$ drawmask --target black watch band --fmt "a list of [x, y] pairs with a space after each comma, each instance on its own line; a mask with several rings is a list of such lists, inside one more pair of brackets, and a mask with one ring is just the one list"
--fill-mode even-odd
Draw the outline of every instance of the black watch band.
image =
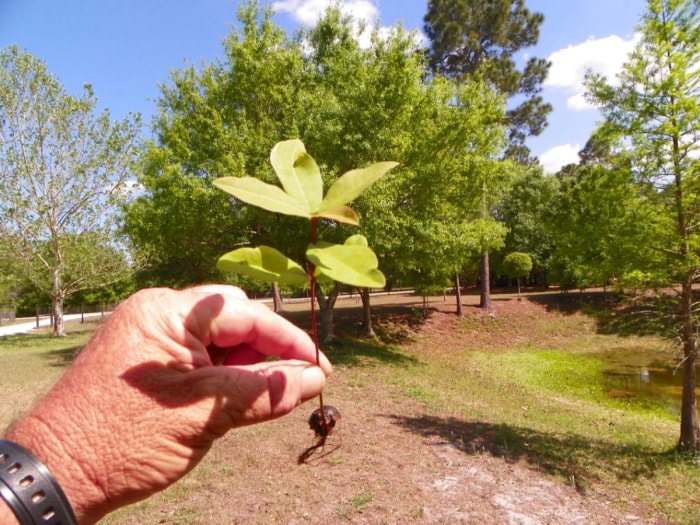
[[22, 525], [76, 525], [77, 521], [69, 502], [64, 492], [45, 466], [31, 453], [16, 443], [5, 440], [0, 440], [0, 495], [12, 510]]

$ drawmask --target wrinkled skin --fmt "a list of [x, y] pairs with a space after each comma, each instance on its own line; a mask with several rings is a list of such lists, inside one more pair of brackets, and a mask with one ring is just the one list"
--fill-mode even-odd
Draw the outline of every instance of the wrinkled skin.
[[[201, 461], [215, 440], [233, 428], [278, 418], [321, 392], [332, 366], [322, 354], [317, 368], [315, 347], [308, 335], [262, 305], [248, 300], [239, 288], [211, 285], [182, 290], [150, 289], [136, 293], [115, 310], [44, 399], [28, 415], [9, 429], [5, 437], [26, 447], [44, 462], [66, 492], [80, 523], [93, 523], [116, 508], [145, 498], [177, 481]], [[7, 507], [0, 501], [0, 523], [13, 523]], [[268, 356], [279, 356], [280, 360], [268, 361]]]

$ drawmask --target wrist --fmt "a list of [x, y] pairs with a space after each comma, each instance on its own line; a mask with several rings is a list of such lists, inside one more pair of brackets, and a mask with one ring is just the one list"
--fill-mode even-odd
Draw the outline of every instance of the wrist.
[[48, 525], [78, 525], [71, 506], [65, 494], [60, 486], [45, 465], [38, 458], [25, 448], [15, 442], [7, 440], [0, 440], [0, 496], [22, 524], [41, 523]]
[[8, 525], [22, 525], [17, 519], [14, 513], [10, 508], [6, 502], [0, 497], [0, 523]]
[[102, 501], [102, 495], [97, 489], [86, 477], [79, 462], [68, 451], [69, 447], [80, 451], [80, 447], [72, 447], [67, 440], [64, 440], [38, 417], [31, 415], [18, 423], [9, 430], [4, 438], [17, 444], [29, 451], [46, 467], [63, 491], [79, 523], [94, 523], [107, 512], [96, 511]]

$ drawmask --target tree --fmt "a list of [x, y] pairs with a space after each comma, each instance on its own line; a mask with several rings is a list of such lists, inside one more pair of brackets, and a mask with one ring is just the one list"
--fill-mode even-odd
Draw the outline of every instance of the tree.
[[533, 261], [527, 253], [519, 252], [511, 252], [503, 259], [503, 270], [506, 275], [517, 279], [517, 284], [518, 300], [521, 301], [520, 282], [520, 278], [528, 276], [533, 268]]
[[[287, 217], [242, 205], [213, 189], [212, 182], [216, 177], [249, 175], [270, 183], [275, 181], [267, 156], [275, 143], [295, 136], [303, 140], [323, 167], [324, 183], [329, 186], [340, 174], [382, 158], [396, 158], [395, 153], [408, 143], [405, 114], [420, 93], [410, 95], [407, 90], [419, 86], [425, 72], [410, 35], [398, 30], [386, 40], [375, 39], [371, 49], [362, 49], [352, 35], [351, 21], [340, 16], [338, 9], [330, 9], [316, 27], [291, 40], [271, 20], [270, 10], [261, 11], [253, 1], [239, 9], [240, 26], [224, 40], [224, 59], [198, 69], [193, 67], [174, 73], [171, 85], [162, 86], [156, 130], [157, 140], [147, 146], [144, 196], [128, 210], [128, 231], [154, 262], [155, 277], [163, 278], [162, 269], [179, 268], [179, 284], [223, 278], [215, 268], [216, 256], [234, 244], [273, 244], [296, 260], [302, 260], [309, 226], [294, 217]], [[328, 282], [324, 291], [317, 287], [317, 298], [321, 307], [322, 342], [332, 339], [332, 307], [341, 289]], [[347, 238], [349, 229], [320, 222], [319, 235], [335, 241]], [[176, 213], [180, 220], [175, 225], [168, 219]], [[186, 270], [206, 268], [208, 272]], [[361, 204], [357, 212], [364, 215]]]
[[[302, 139], [322, 167], [326, 186], [350, 168], [365, 166], [377, 160], [392, 158], [402, 162], [402, 170], [429, 167], [437, 148], [457, 148], [456, 142], [441, 143], [438, 133], [445, 135], [448, 123], [434, 117], [455, 93], [441, 88], [447, 81], [425, 84], [426, 66], [412, 35], [397, 27], [386, 39], [373, 32], [371, 48], [363, 49], [352, 36], [352, 20], [342, 17], [337, 9], [329, 9], [314, 29], [303, 32], [292, 42], [269, 20], [270, 12], [261, 12], [253, 2], [239, 12], [242, 27], [224, 41], [226, 61], [174, 73], [171, 86], [164, 86], [156, 128], [157, 141], [148, 145], [144, 178], [145, 195], [130, 208], [127, 223], [136, 243], [150, 254], [156, 268], [178, 268], [183, 279], [201, 276], [187, 271], [190, 266], [213, 268], [212, 252], [237, 243], [273, 244], [299, 261], [304, 254], [296, 252], [308, 236], [308, 227], [296, 219], [244, 207], [232, 200], [223, 205], [221, 195], [211, 194], [212, 180], [219, 176], [247, 174], [271, 183], [274, 179], [267, 163], [267, 153], [274, 143], [294, 136]], [[379, 254], [382, 265], [395, 259], [398, 238], [405, 238], [392, 215], [406, 209], [408, 201], [401, 198], [414, 190], [402, 182], [405, 176], [390, 175], [353, 205], [362, 219], [362, 232]], [[458, 121], [460, 145], [474, 142], [501, 145], [501, 139], [479, 133], [487, 127], [484, 113], [469, 114], [485, 101], [498, 113], [491, 126], [499, 129], [500, 100], [481, 85], [482, 93], [473, 90], [474, 101], [464, 105]], [[321, 340], [330, 341], [332, 305], [341, 289], [330, 284], [317, 292], [323, 328]], [[319, 234], [338, 243], [351, 234], [346, 227], [320, 223]], [[426, 125], [436, 130], [431, 143], [420, 139]], [[429, 172], [411, 172], [427, 181], [439, 170], [431, 166]], [[365, 313], [365, 331], [371, 333], [370, 315]], [[180, 220], [176, 225], [166, 219], [176, 214]], [[367, 290], [362, 295], [368, 313]], [[217, 278], [211, 273], [204, 278]]]
[[64, 335], [63, 304], [66, 297], [80, 290], [105, 285], [125, 278], [131, 270], [121, 257], [96, 260], [95, 246], [112, 247], [116, 252], [123, 253], [124, 246], [116, 224], [121, 205], [125, 198], [126, 181], [131, 177], [135, 159], [135, 149], [140, 125], [138, 116], [128, 117], [120, 122], [111, 122], [109, 111], [95, 115], [96, 100], [89, 85], [80, 97], [69, 96], [44, 63], [14, 45], [0, 52], [0, 234], [13, 240], [6, 254], [28, 279], [51, 298], [55, 335]]
[[[317, 157], [335, 173], [382, 158], [392, 158], [401, 162], [400, 171], [381, 180], [358, 201], [357, 208], [362, 217], [362, 231], [380, 257], [380, 266], [403, 280], [436, 280], [425, 284], [442, 284], [453, 277], [486, 239], [500, 237], [492, 233], [493, 222], [476, 221], [480, 208], [475, 206], [474, 195], [479, 195], [486, 172], [493, 177], [499, 172], [497, 159], [503, 144], [503, 102], [499, 95], [478, 79], [467, 79], [463, 82], [437, 77], [426, 79], [426, 66], [411, 34], [396, 27], [387, 39], [374, 32], [371, 47], [363, 50], [349, 35], [353, 32], [350, 20], [342, 18], [337, 10], [330, 9], [306, 39], [314, 50], [310, 54], [314, 83], [323, 89], [306, 109], [306, 114], [318, 115], [304, 133], [305, 141], [318, 153]], [[367, 290], [362, 293], [366, 336], [371, 332]], [[492, 159], [492, 170], [483, 170], [487, 157]]]
[[270, 238], [288, 239], [290, 245], [303, 245], [302, 226], [295, 220], [277, 216], [237, 203], [215, 188], [212, 183], [217, 177], [251, 175], [272, 183], [273, 175], [267, 161], [269, 152], [277, 141], [300, 135], [295, 120], [308, 93], [303, 90], [303, 54], [271, 20], [271, 11], [261, 12], [253, 1], [238, 11], [241, 27], [232, 31], [223, 42], [223, 58], [200, 67], [192, 66], [172, 72], [170, 81], [162, 85], [153, 132], [154, 139], [145, 145], [141, 181], [145, 193], [127, 208], [125, 229], [139, 251], [149, 262], [148, 271], [140, 275], [140, 285], [163, 284], [179, 287], [192, 284], [223, 280], [244, 286], [248, 283], [226, 275], [216, 269], [216, 261], [220, 254], [234, 246], [250, 243], [281, 245]]
[[700, 2], [696, 0], [649, 0], [638, 30], [643, 37], [618, 76], [619, 85], [610, 85], [601, 76], [589, 75], [587, 81], [590, 100], [599, 106], [605, 118], [601, 133], [618, 140], [617, 144], [626, 148], [626, 154], [650, 219], [647, 225], [655, 234], [650, 250], [655, 256], [651, 270], [669, 286], [678, 285], [679, 308], [677, 314], [679, 332], [684, 351], [683, 368], [684, 372], [679, 447], [696, 453], [700, 452], [700, 433], [695, 395], [698, 324], [693, 297], [693, 284], [700, 273], [700, 237], [697, 227], [700, 211], [700, 70]]
[[[424, 85], [424, 93], [411, 121], [411, 146], [405, 157], [397, 157], [401, 162], [401, 178], [388, 178], [386, 182], [396, 182], [396, 205], [390, 208], [390, 212], [379, 215], [389, 232], [388, 239], [396, 244], [390, 260], [398, 274], [421, 286], [444, 285], [445, 281], [454, 280], [463, 268], [486, 250], [499, 248], [505, 232], [498, 222], [482, 216], [483, 188], [497, 189], [507, 174], [506, 163], [498, 160], [504, 140], [502, 123], [503, 109], [502, 99], [482, 81], [468, 79], [462, 82], [436, 76]], [[461, 297], [457, 294], [458, 315], [461, 307]], [[386, 207], [386, 197], [381, 203]]]
[[[416, 259], [423, 253], [409, 251], [416, 241], [406, 232], [423, 231], [422, 236], [435, 235], [429, 246], [447, 246], [456, 254], [457, 238], [462, 246], [481, 244], [468, 222], [474, 218], [474, 183], [481, 187], [477, 166], [488, 155], [496, 163], [503, 144], [503, 101], [490, 87], [475, 79], [463, 82], [428, 77], [426, 64], [413, 35], [396, 26], [385, 39], [374, 30], [369, 48], [362, 48], [352, 35], [352, 21], [331, 7], [315, 27], [289, 39], [253, 1], [239, 11], [241, 25], [224, 40], [225, 58], [212, 64], [173, 73], [171, 85], [163, 86], [154, 142], [147, 146], [143, 182], [146, 194], [129, 209], [127, 224], [136, 244], [148, 252], [156, 268], [182, 268], [181, 278], [222, 279], [214, 273], [215, 251], [222, 252], [237, 244], [273, 245], [295, 260], [303, 260], [309, 226], [301, 220], [245, 206], [219, 192], [211, 193], [215, 177], [248, 175], [272, 184], [276, 180], [268, 162], [268, 153], [276, 142], [299, 137], [321, 166], [325, 188], [330, 186], [344, 171], [392, 158], [402, 165], [351, 204], [361, 218], [361, 231], [379, 257], [379, 264], [395, 277], [410, 274], [408, 259]], [[332, 338], [332, 312], [341, 287], [329, 282], [317, 293], [324, 344]], [[337, 244], [356, 232], [357, 228], [318, 221], [318, 235]], [[368, 290], [362, 290], [366, 334], [371, 333]], [[468, 254], [463, 250], [449, 262], [451, 276]], [[188, 267], [209, 267], [208, 275], [187, 272]], [[169, 224], [167, 218], [176, 215], [181, 224]]]
[[[532, 13], [525, 7], [524, 0], [489, 0], [484, 2], [472, 0], [433, 0], [428, 3], [428, 10], [424, 19], [426, 33], [431, 41], [429, 56], [433, 70], [448, 77], [459, 79], [481, 77], [507, 99], [517, 96], [525, 99], [517, 106], [506, 111], [504, 121], [509, 129], [507, 146], [505, 156], [524, 164], [534, 163], [525, 144], [527, 136], [540, 134], [545, 127], [547, 114], [553, 109], [538, 95], [550, 65], [545, 59], [530, 58], [522, 72], [517, 70], [513, 55], [519, 50], [536, 44], [539, 37], [539, 27], [545, 18], [539, 13]], [[481, 293], [480, 304], [485, 313], [492, 313], [490, 294], [490, 251], [484, 251], [481, 256]], [[490, 219], [492, 203], [487, 200], [493, 196], [492, 188], [483, 187], [482, 220]]]
[[506, 112], [505, 120], [509, 128], [509, 144], [505, 155], [523, 163], [531, 163], [529, 150], [524, 144], [527, 137], [540, 134], [546, 126], [546, 118], [553, 108], [538, 95], [550, 66], [546, 60], [533, 57], [529, 58], [522, 71], [518, 71], [514, 56], [521, 49], [536, 45], [539, 38], [539, 28], [545, 17], [540, 13], [532, 13], [525, 6], [525, 0], [430, 0], [424, 20], [426, 33], [431, 43], [429, 58], [434, 71], [442, 75], [462, 79], [479, 75], [508, 99], [515, 97], [521, 102]]
[[518, 251], [529, 253], [533, 263], [532, 277], [535, 284], [547, 286], [549, 282], [549, 271], [552, 258], [556, 245], [556, 237], [552, 217], [559, 195], [559, 178], [544, 175], [541, 166], [532, 166], [517, 175], [508, 191], [506, 196], [498, 206], [497, 215], [507, 227], [504, 251], [508, 253]]
[[609, 157], [594, 163], [589, 162], [569, 168], [567, 175], [559, 175], [560, 183], [559, 195], [550, 210], [550, 229], [556, 237], [556, 247], [552, 256], [552, 264], [555, 275], [564, 288], [585, 288], [588, 284], [607, 285], [612, 281], [622, 279], [626, 272], [637, 269], [643, 260], [649, 261], [654, 259], [648, 248], [655, 232], [645, 201], [629, 164], [626, 159]]
[[[384, 36], [375, 30], [370, 35], [371, 46], [363, 48], [354, 36], [352, 19], [341, 15], [337, 8], [329, 8], [314, 28], [299, 36], [299, 45], [307, 41], [306, 80], [315, 92], [305, 101], [300, 136], [327, 170], [327, 184], [352, 167], [363, 166], [378, 160], [390, 158], [400, 160], [404, 171], [408, 152], [413, 148], [413, 117], [424, 96], [423, 80], [426, 65], [413, 35], [399, 26], [394, 27]], [[396, 239], [391, 237], [392, 228], [388, 227], [389, 216], [398, 204], [400, 174], [392, 174], [375, 185], [353, 205], [362, 218], [361, 231], [380, 255], [380, 267], [390, 262]], [[330, 341], [332, 307], [340, 291], [339, 286], [326, 286], [327, 294], [317, 293], [322, 319], [322, 340]], [[360, 293], [363, 307], [362, 336], [373, 337], [370, 304], [370, 289], [361, 289]], [[347, 227], [334, 227], [324, 232], [339, 241], [350, 234]]]

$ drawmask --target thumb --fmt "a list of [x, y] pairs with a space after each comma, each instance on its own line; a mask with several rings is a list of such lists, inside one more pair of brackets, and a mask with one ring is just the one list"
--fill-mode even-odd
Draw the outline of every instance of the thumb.
[[286, 415], [303, 402], [319, 395], [325, 386], [326, 376], [323, 370], [304, 361], [277, 361], [245, 366], [229, 367], [217, 367], [224, 379], [224, 399], [223, 410], [229, 417], [233, 427], [257, 423]]

